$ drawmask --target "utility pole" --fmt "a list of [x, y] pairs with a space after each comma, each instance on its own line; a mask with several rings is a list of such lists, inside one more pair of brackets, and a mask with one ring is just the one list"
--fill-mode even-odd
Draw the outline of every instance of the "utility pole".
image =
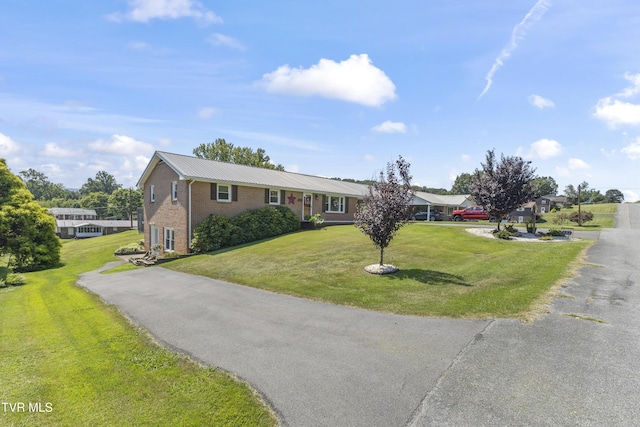
[[582, 225], [581, 208], [581, 187], [582, 186], [578, 185], [578, 224], [581, 228]]
[[130, 223], [130, 227], [133, 228], [133, 223], [132, 206], [132, 196], [131, 192], [132, 192], [131, 188], [129, 188], [129, 211]]

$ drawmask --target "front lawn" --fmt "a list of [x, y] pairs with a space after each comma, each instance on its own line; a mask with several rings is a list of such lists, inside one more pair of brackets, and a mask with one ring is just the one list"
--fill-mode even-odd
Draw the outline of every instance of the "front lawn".
[[578, 211], [578, 207], [574, 206], [570, 208], [565, 208], [555, 212], [549, 212], [542, 215], [542, 219], [546, 222], [538, 224], [539, 227], [548, 228], [572, 228], [578, 230], [589, 230], [605, 228], [611, 228], [615, 227], [615, 215], [620, 204], [612, 203], [606, 204], [593, 204], [581, 205], [581, 211], [590, 211], [593, 215], [593, 220], [586, 222], [580, 227], [576, 222], [566, 221], [560, 224], [556, 224], [553, 219], [562, 213], [569, 215]]
[[533, 243], [493, 240], [472, 235], [460, 227], [426, 224], [411, 224], [401, 229], [386, 252], [385, 262], [400, 267], [400, 272], [393, 275], [377, 276], [364, 272], [363, 267], [378, 261], [378, 252], [367, 237], [352, 226], [334, 226], [316, 230], [298, 232], [266, 241], [175, 261], [162, 265], [167, 268], [306, 298], [388, 312], [426, 316], [475, 317], [524, 317], [558, 281], [569, 276], [580, 253], [590, 245], [592, 241]]
[[65, 241], [62, 248], [62, 267], [46, 271], [26, 274], [27, 285], [0, 289], [0, 399], [3, 403], [0, 413], [0, 425], [31, 426], [103, 426], [254, 425], [273, 426], [277, 422], [268, 409], [249, 386], [214, 368], [205, 368], [158, 346], [143, 332], [131, 325], [114, 307], [106, 305], [93, 295], [74, 285], [78, 274], [98, 268], [106, 262], [115, 260], [113, 250], [140, 238], [136, 232], [124, 233], [85, 240]]

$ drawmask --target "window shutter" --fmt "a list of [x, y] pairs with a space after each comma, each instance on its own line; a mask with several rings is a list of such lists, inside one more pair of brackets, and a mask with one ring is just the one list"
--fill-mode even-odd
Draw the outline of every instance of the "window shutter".
[[344, 208], [344, 213], [348, 213], [349, 202], [349, 198], [347, 197], [345, 197], [344, 202], [345, 203]]
[[211, 200], [217, 200], [217, 184], [215, 183], [211, 183], [210, 188], [210, 196]]
[[267, 187], [265, 190], [264, 203], [267, 204], [269, 203], [269, 195], [270, 197], [269, 191], [270, 191]]
[[323, 195], [322, 200], [322, 212], [326, 212], [327, 195]]
[[280, 195], [280, 204], [283, 205], [285, 204], [286, 192], [285, 190], [281, 190]]
[[238, 200], [238, 186], [236, 185], [232, 185], [232, 201], [237, 202]]

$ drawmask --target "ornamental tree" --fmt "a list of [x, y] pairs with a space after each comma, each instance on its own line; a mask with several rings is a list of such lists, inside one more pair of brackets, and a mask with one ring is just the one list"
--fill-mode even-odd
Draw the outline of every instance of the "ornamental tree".
[[368, 186], [368, 190], [362, 202], [357, 208], [354, 218], [355, 226], [372, 240], [374, 244], [380, 251], [379, 265], [383, 266], [384, 251], [400, 228], [407, 223], [412, 200], [415, 194], [411, 188], [411, 177], [409, 173], [410, 164], [401, 157], [393, 163], [389, 162], [386, 169], [386, 177], [381, 170], [379, 179]]
[[501, 155], [500, 161], [496, 160], [494, 150], [489, 150], [486, 156], [486, 162], [482, 164], [482, 170], [476, 169], [469, 187], [472, 196], [477, 204], [483, 206], [490, 216], [497, 220], [497, 229], [500, 230], [500, 222], [511, 212], [525, 203], [534, 200], [535, 192], [532, 185], [535, 169], [530, 168], [530, 161], [525, 161], [521, 158], [516, 156], [507, 156]]

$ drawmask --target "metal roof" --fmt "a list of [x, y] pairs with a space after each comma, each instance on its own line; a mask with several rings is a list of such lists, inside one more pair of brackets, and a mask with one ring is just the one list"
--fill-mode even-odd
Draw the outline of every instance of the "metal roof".
[[138, 183], [139, 186], [143, 185], [153, 169], [162, 160], [177, 173], [180, 179], [210, 182], [220, 182], [269, 188], [276, 188], [280, 189], [306, 191], [325, 194], [332, 194], [359, 197], [363, 197], [368, 189], [366, 185], [342, 181], [297, 173], [287, 172], [210, 160], [189, 156], [164, 152], [156, 152], [143, 174]]
[[96, 211], [92, 209], [72, 208], [49, 208], [48, 210], [51, 214], [56, 215], [90, 215], [97, 216]]
[[[131, 228], [131, 220], [56, 220], [57, 227], [63, 228], [64, 227], [74, 227], [74, 228], [86, 226], [112, 227], [125, 228]], [[137, 228], [137, 220], [133, 220], [133, 228]]]

